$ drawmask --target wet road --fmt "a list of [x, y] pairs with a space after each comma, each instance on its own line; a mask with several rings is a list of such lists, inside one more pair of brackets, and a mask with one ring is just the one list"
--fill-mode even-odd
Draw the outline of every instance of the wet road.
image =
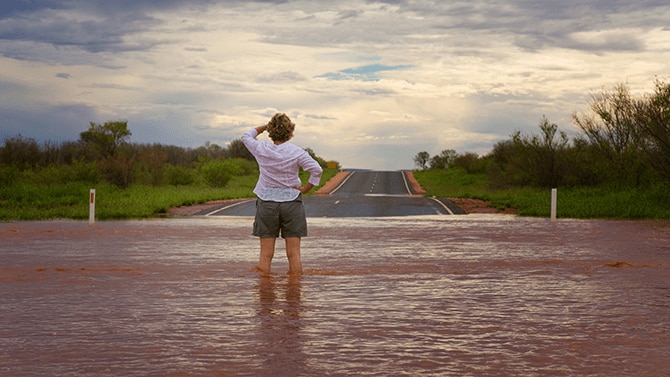
[[[303, 198], [307, 217], [378, 217], [395, 216], [464, 214], [461, 209], [445, 198], [425, 198], [413, 192], [403, 172], [399, 171], [356, 171], [349, 174], [342, 183], [327, 196], [308, 196]], [[255, 212], [255, 200], [245, 199], [209, 209], [197, 214], [207, 216], [253, 216]]]
[[431, 216], [369, 218], [311, 218], [310, 237], [303, 239], [304, 276], [288, 278], [286, 258], [275, 257], [275, 273], [265, 278], [248, 271], [258, 259], [258, 240], [249, 234], [253, 217], [222, 216], [103, 222], [59, 221], [0, 223], [0, 376], [24, 377], [119, 376], [411, 376], [664, 376], [670, 368], [670, 223], [666, 222], [537, 219], [503, 215]]

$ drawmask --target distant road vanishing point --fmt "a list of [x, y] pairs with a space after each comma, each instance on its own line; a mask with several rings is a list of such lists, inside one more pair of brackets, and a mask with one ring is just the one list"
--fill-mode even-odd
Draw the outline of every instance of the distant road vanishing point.
[[[308, 217], [374, 217], [466, 214], [463, 210], [450, 201], [444, 198], [428, 198], [414, 193], [404, 171], [355, 171], [349, 173], [343, 181], [326, 195], [314, 195], [304, 197], [305, 208]], [[238, 201], [229, 202], [200, 212], [194, 215], [205, 216], [255, 216], [255, 199], [242, 199]]]

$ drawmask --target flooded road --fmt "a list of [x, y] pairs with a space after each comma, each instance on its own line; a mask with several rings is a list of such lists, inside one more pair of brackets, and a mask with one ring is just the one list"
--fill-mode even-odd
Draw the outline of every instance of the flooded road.
[[0, 223], [0, 376], [422, 376], [660, 376], [670, 370], [670, 223], [638, 221], [563, 220], [558, 221], [502, 215], [469, 215], [372, 218], [309, 218], [310, 237], [303, 239], [304, 276], [292, 279], [283, 273], [289, 268], [279, 242], [271, 276], [264, 278], [248, 270], [257, 262], [258, 240], [251, 235], [251, 217], [216, 217], [87, 223], [71, 221]]

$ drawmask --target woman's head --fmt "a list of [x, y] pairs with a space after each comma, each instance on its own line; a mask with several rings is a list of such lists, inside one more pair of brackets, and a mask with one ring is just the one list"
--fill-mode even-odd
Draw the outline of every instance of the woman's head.
[[267, 131], [270, 137], [273, 141], [284, 142], [290, 140], [293, 135], [293, 132], [295, 128], [295, 124], [291, 122], [290, 118], [286, 114], [282, 113], [276, 113], [268, 123], [267, 127]]

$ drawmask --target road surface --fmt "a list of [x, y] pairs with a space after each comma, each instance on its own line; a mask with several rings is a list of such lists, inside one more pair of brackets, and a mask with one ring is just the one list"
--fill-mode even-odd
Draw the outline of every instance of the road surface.
[[[308, 196], [304, 197], [306, 213], [308, 217], [370, 217], [465, 214], [465, 212], [447, 199], [441, 198], [427, 198], [414, 194], [403, 171], [356, 171], [349, 174], [338, 187], [325, 196]], [[210, 216], [255, 216], [255, 199], [243, 199], [238, 201], [230, 202], [198, 213], [195, 215]]]

